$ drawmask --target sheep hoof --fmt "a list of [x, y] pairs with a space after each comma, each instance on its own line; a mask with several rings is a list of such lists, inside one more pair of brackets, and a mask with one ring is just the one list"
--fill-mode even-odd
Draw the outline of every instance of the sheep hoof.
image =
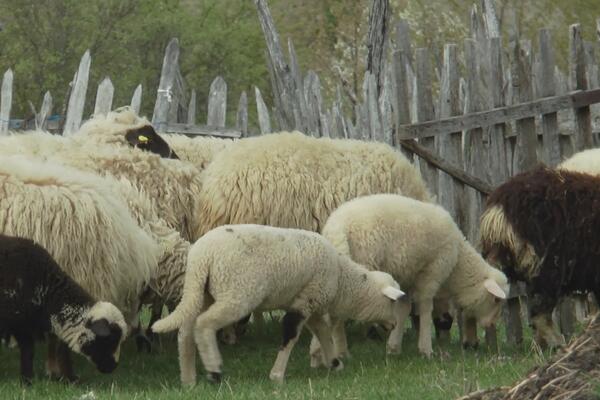
[[269, 379], [275, 383], [282, 384], [284, 383], [284, 377], [282, 373], [277, 372], [271, 372], [269, 377], [271, 378]]
[[322, 361], [322, 357], [319, 355], [320, 356], [315, 356], [311, 355], [310, 360], [310, 367], [313, 368], [318, 368], [323, 365]]
[[335, 371], [339, 371], [343, 369], [344, 368], [344, 364], [343, 363], [340, 359], [336, 358], [335, 357], [332, 361], [331, 365], [331, 369]]
[[431, 359], [433, 355], [433, 353], [432, 349], [419, 349], [421, 355], [427, 359]]
[[472, 349], [473, 350], [477, 350], [479, 345], [478, 341], [473, 343], [465, 342], [463, 344], [463, 349], [468, 350]]
[[397, 355], [401, 354], [401, 347], [399, 346], [388, 346], [386, 350], [387, 354], [390, 355]]
[[216, 383], [220, 383], [222, 378], [222, 373], [218, 372], [210, 372], [207, 374], [207, 378], [209, 382]]
[[144, 351], [144, 349], [147, 353], [151, 353], [152, 349], [152, 344], [150, 339], [144, 335], [138, 334], [135, 339], [136, 341], [136, 345], [138, 353], [140, 353]]

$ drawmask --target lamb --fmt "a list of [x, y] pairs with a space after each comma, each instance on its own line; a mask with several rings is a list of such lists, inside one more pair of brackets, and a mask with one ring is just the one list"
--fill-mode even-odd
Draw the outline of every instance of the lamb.
[[[382, 271], [391, 274], [416, 304], [420, 324], [418, 346], [420, 352], [428, 357], [432, 355], [431, 333], [433, 298], [451, 298], [467, 317], [476, 318], [484, 328], [495, 322], [501, 311], [502, 301], [508, 291], [507, 278], [502, 272], [488, 265], [464, 237], [448, 212], [440, 206], [393, 194], [377, 194], [356, 198], [343, 204], [331, 214], [324, 227], [322, 234], [342, 254], [372, 270]], [[390, 332], [388, 352], [397, 354], [400, 350], [405, 320], [410, 310], [410, 301], [403, 301], [394, 331]], [[340, 356], [346, 354], [343, 320], [333, 327], [336, 340], [341, 345], [336, 354]]]
[[310, 137], [298, 132], [284, 132], [239, 140], [218, 153], [204, 171], [202, 188], [196, 202], [195, 239], [217, 226], [228, 224], [261, 224], [287, 228], [304, 229], [319, 232], [332, 211], [345, 201], [363, 195], [378, 193], [396, 193], [424, 201], [430, 201], [431, 197], [418, 171], [404, 156], [387, 145], [380, 143]]
[[600, 211], [597, 206], [600, 196], [600, 177], [578, 172], [561, 169], [555, 170], [540, 165], [533, 170], [519, 174], [496, 189], [488, 198], [486, 209], [481, 219], [481, 240], [484, 252], [489, 260], [501, 264], [510, 280], [524, 280], [528, 285], [531, 319], [537, 341], [542, 345], [555, 346], [564, 344], [564, 339], [553, 327], [551, 314], [560, 297], [579, 291], [593, 293], [598, 299], [600, 294], [600, 248], [597, 243], [598, 228], [600, 224]]
[[[283, 380], [288, 359], [304, 324], [320, 339], [328, 367], [341, 369], [343, 364], [332, 355], [330, 341], [331, 333], [322, 316], [327, 313], [334, 317], [394, 322], [395, 302], [403, 293], [390, 275], [377, 271], [369, 271], [340, 254], [321, 236], [313, 232], [249, 224], [221, 226], [207, 233], [192, 246], [188, 258], [183, 297], [174, 312], [151, 326], [154, 332], [166, 332], [179, 328], [179, 352], [182, 384], [195, 384], [195, 359], [193, 346], [195, 340], [209, 379], [215, 381], [220, 380], [222, 359], [217, 346], [216, 331], [237, 321], [255, 310], [284, 309], [286, 313], [283, 319], [283, 344], [270, 374], [271, 379], [279, 382]], [[205, 291], [215, 302], [206, 305]]]
[[[47, 334], [54, 334], [70, 349], [81, 354], [94, 363], [101, 373], [110, 373], [116, 368], [119, 360], [120, 346], [127, 333], [127, 327], [122, 313], [113, 305], [107, 302], [97, 301], [63, 271], [49, 253], [41, 246], [28, 239], [8, 236], [0, 234], [0, 332], [3, 336], [12, 335], [16, 340], [20, 349], [20, 371], [23, 382], [30, 385], [33, 375], [34, 340]], [[68, 379], [73, 379], [74, 374], [70, 371]]]

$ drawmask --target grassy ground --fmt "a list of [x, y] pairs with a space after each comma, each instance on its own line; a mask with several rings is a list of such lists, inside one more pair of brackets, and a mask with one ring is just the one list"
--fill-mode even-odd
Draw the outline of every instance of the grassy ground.
[[201, 366], [198, 362], [199, 385], [192, 389], [180, 389], [176, 345], [174, 340], [163, 339], [152, 354], [137, 354], [133, 341], [128, 339], [122, 353], [120, 365], [112, 375], [101, 375], [85, 360], [76, 355], [76, 370], [81, 378], [81, 383], [74, 385], [51, 382], [44, 377], [44, 346], [38, 343], [36, 361], [36, 378], [31, 388], [23, 388], [19, 383], [17, 349], [0, 349], [0, 399], [182, 399], [211, 398], [262, 399], [266, 397], [280, 399], [309, 399], [313, 398], [340, 399], [385, 399], [394, 398], [427, 400], [451, 399], [475, 389], [510, 384], [541, 360], [531, 348], [529, 340], [522, 346], [512, 347], [506, 345], [503, 328], [499, 328], [500, 350], [499, 355], [484, 349], [473, 351], [463, 351], [454, 337], [452, 343], [441, 348], [436, 345], [436, 356], [430, 360], [423, 359], [416, 351], [416, 337], [410, 332], [405, 336], [404, 353], [399, 356], [386, 356], [384, 343], [364, 338], [364, 329], [356, 326], [348, 332], [352, 359], [346, 361], [344, 371], [334, 372], [309, 368], [308, 345], [310, 337], [306, 331], [292, 354], [288, 368], [286, 384], [279, 386], [269, 382], [268, 376], [280, 342], [280, 326], [268, 322], [262, 331], [250, 331], [240, 344], [235, 346], [221, 346], [224, 362], [225, 379], [219, 386], [206, 383]]

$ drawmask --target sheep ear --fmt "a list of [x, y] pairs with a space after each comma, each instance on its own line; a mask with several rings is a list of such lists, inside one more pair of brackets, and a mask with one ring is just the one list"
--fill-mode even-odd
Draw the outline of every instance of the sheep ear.
[[498, 284], [497, 282], [492, 279], [486, 279], [484, 283], [484, 286], [488, 292], [494, 296], [502, 299], [506, 299], [507, 297], [506, 293], [503, 290]]
[[95, 321], [91, 321], [89, 324], [89, 329], [98, 337], [105, 337], [110, 336], [110, 328], [107, 320], [103, 318]]
[[383, 289], [382, 288], [382, 293], [387, 297], [393, 300], [396, 300], [405, 295], [405, 293], [401, 290], [391, 286], [388, 286]]

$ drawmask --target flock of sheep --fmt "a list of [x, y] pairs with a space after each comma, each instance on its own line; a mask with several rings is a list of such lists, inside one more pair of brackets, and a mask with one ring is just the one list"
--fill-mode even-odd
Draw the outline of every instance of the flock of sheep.
[[[65, 137], [43, 132], [16, 133], [0, 138], [0, 333], [4, 339], [15, 338], [21, 353], [21, 378], [29, 383], [33, 375], [33, 341], [40, 337], [48, 337], [47, 371], [55, 379], [76, 380], [69, 352], [81, 353], [106, 374], [117, 367], [121, 343], [129, 336], [135, 336], [140, 347], [149, 343], [146, 335], [177, 330], [182, 384], [195, 384], [195, 346], [210, 380], [221, 380], [222, 362], [216, 335], [221, 332], [235, 340], [240, 325], [268, 310], [283, 310], [283, 342], [269, 376], [276, 381], [283, 381], [289, 356], [304, 326], [312, 333], [311, 366], [341, 369], [349, 351], [344, 330], [347, 319], [377, 323], [390, 329], [387, 353], [400, 353], [405, 321], [413, 306], [419, 318], [418, 350], [425, 356], [432, 356], [432, 322], [448, 317], [449, 304], [467, 320], [488, 328], [497, 320], [509, 290], [508, 278], [530, 282], [533, 322], [541, 342], [558, 343], [549, 318], [559, 296], [578, 291], [600, 292], [599, 247], [590, 238], [600, 226], [596, 212], [599, 193], [600, 153], [593, 150], [576, 156], [555, 171], [543, 167], [511, 179], [492, 194], [481, 222], [483, 257], [465, 238], [447, 211], [436, 204], [416, 168], [401, 153], [382, 143], [309, 137], [295, 131], [234, 140], [156, 134], [149, 122], [127, 108], [91, 118], [73, 136]], [[151, 305], [153, 313], [148, 331], [141, 328], [138, 314], [142, 305]], [[172, 313], [161, 319], [164, 304]]]

